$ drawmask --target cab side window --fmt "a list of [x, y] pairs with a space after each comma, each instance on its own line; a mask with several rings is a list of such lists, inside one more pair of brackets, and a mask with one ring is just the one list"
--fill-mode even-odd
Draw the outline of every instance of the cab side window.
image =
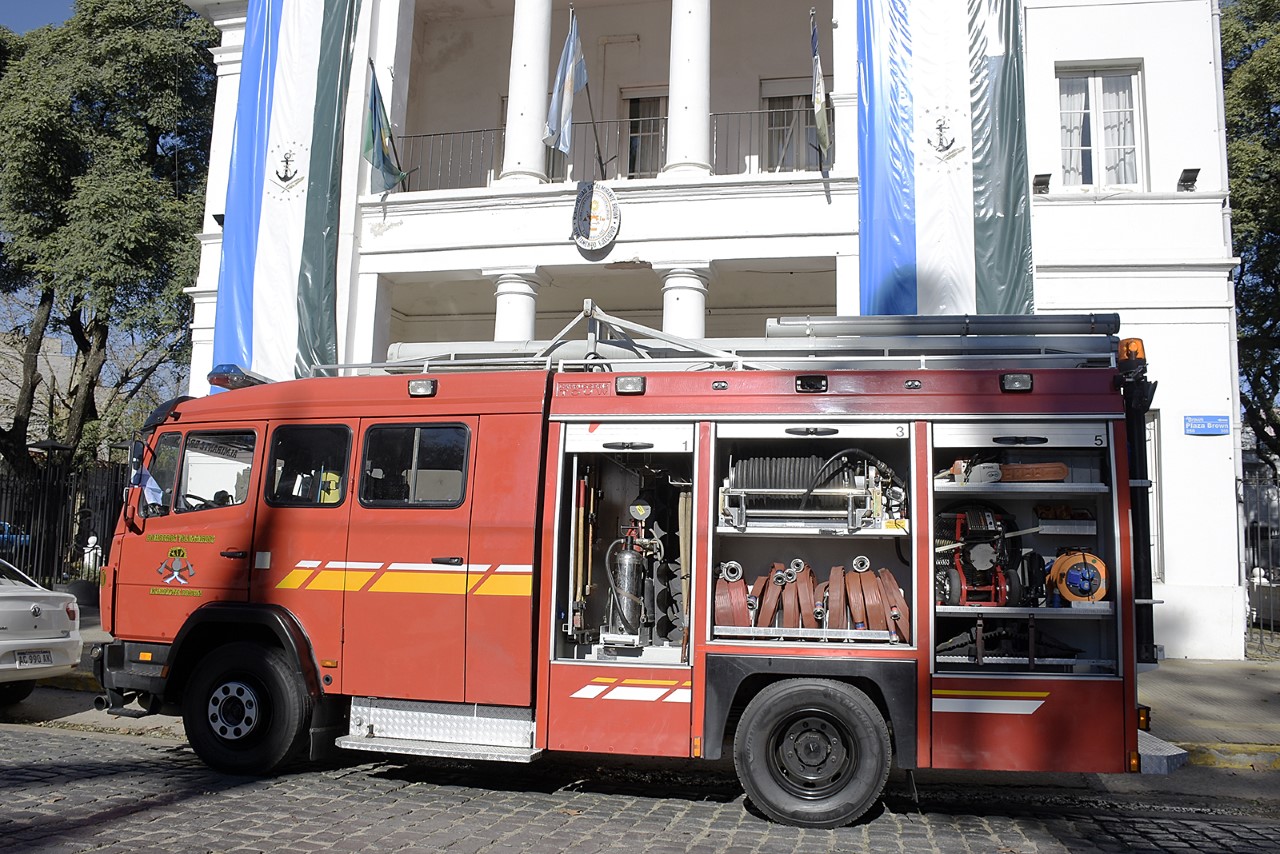
[[367, 433], [360, 489], [360, 502], [369, 506], [457, 507], [463, 502], [470, 432], [463, 425], [432, 425], [373, 426]]
[[214, 509], [218, 507], [242, 504], [247, 497], [256, 438], [252, 431], [227, 431], [188, 434], [182, 457], [179, 486], [173, 502], [174, 510], [179, 513]]
[[342, 425], [300, 426], [279, 427], [273, 433], [266, 489], [267, 503], [274, 505], [320, 507], [341, 505], [347, 490], [346, 478], [351, 440], [351, 432]]
[[147, 466], [140, 469], [137, 474], [136, 485], [142, 487], [142, 496], [140, 500], [140, 511], [142, 516], [151, 517], [168, 515], [172, 504], [173, 489], [180, 459], [181, 434], [176, 432], [160, 434], [154, 445], [154, 451]]

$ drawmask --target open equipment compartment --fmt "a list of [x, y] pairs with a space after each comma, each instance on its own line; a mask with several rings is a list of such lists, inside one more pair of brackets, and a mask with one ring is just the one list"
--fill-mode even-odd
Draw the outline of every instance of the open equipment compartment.
[[852, 642], [909, 645], [913, 636], [910, 607], [914, 589], [910, 567], [910, 425], [904, 423], [726, 423], [717, 424], [714, 481], [716, 490], [712, 565], [713, 639], [719, 641]]
[[694, 425], [690, 424], [606, 424], [567, 424], [560, 505], [562, 538], [557, 579], [557, 613], [562, 618], [555, 651], [558, 659], [676, 665], [688, 660], [687, 638], [692, 526]]
[[1116, 542], [1110, 426], [1104, 422], [936, 424], [933, 431], [935, 661], [939, 672], [1026, 672], [1116, 674], [1118, 668]]

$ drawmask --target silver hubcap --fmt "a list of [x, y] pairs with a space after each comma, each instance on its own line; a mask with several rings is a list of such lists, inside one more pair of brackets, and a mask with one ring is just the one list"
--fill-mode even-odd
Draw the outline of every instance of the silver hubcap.
[[218, 686], [211, 694], [208, 706], [208, 717], [213, 730], [224, 739], [236, 740], [246, 737], [255, 730], [259, 722], [259, 700], [252, 688], [241, 682], [227, 682]]

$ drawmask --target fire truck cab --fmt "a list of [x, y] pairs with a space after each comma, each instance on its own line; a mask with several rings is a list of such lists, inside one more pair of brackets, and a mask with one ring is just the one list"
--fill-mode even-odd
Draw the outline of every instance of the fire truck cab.
[[265, 773], [329, 747], [525, 763], [552, 751], [716, 759], [731, 750], [745, 792], [763, 813], [781, 822], [825, 828], [856, 820], [878, 800], [891, 767], [1102, 772], [1138, 771], [1137, 671], [1152, 655], [1143, 418], [1152, 395], [1139, 342], [1117, 340], [1117, 316], [778, 319], [765, 339], [689, 342], [610, 317], [588, 303], [586, 342], [562, 336], [523, 354], [495, 345], [340, 375], [250, 386], [243, 372], [214, 371], [233, 391], [161, 406], [136, 442], [136, 470], [104, 575], [101, 617], [115, 640], [95, 652], [104, 708], [127, 716], [180, 708], [191, 746], [210, 767], [233, 773]]

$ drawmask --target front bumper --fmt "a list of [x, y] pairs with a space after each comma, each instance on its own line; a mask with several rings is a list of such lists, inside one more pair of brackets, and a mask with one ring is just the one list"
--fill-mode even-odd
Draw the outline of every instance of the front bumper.
[[94, 674], [105, 691], [107, 699], [106, 710], [114, 714], [126, 714], [136, 716], [136, 712], [124, 708], [137, 699], [147, 714], [157, 712], [164, 697], [168, 679], [168, 660], [172, 647], [167, 644], [146, 643], [116, 640], [94, 648], [92, 655]]

